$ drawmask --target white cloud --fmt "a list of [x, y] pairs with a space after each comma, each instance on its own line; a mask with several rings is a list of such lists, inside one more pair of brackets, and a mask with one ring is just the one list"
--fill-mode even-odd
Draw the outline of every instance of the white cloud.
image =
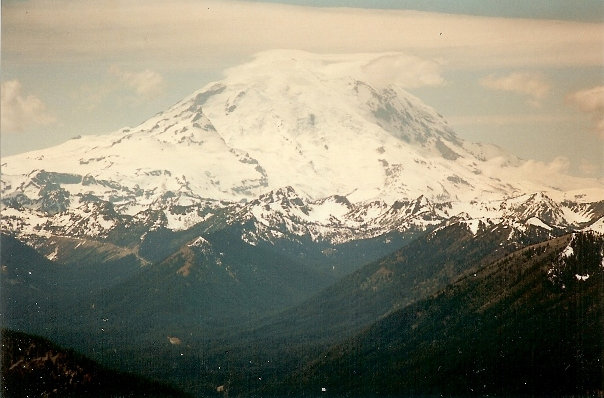
[[523, 175], [528, 176], [532, 175], [546, 181], [555, 177], [561, 174], [568, 174], [571, 164], [569, 158], [564, 156], [558, 156], [549, 162], [545, 162], [536, 160], [528, 160], [520, 166]]
[[296, 6], [257, 2], [176, 0], [168, 2], [157, 0], [118, 2], [106, 0], [32, 0], [21, 2], [2, 2], [3, 52], [11, 56], [43, 62], [71, 60], [97, 60], [129, 58], [143, 64], [159, 59], [176, 67], [234, 64], [234, 58], [241, 58], [266, 49], [291, 48], [317, 52], [333, 52], [402, 51], [430, 57], [440, 56], [454, 67], [472, 68], [525, 66], [602, 65], [602, 24], [592, 23], [466, 16], [399, 10], [377, 10]]
[[400, 54], [390, 54], [380, 56], [370, 61], [361, 68], [368, 79], [380, 80], [379, 84], [393, 83], [408, 88], [413, 88], [423, 86], [437, 86], [443, 84], [444, 80], [441, 74], [440, 65], [436, 62], [431, 60]]
[[489, 75], [479, 80], [482, 86], [490, 89], [511, 92], [527, 96], [529, 105], [539, 106], [542, 100], [546, 97], [549, 92], [551, 87], [549, 82], [540, 73], [522, 72], [516, 72], [503, 76]]
[[[76, 106], [89, 112], [99, 107], [109, 98], [121, 92], [120, 100], [130, 105], [140, 105], [142, 100], [149, 100], [163, 93], [165, 84], [162, 76], [158, 73], [148, 69], [138, 72], [134, 72], [125, 70], [116, 65], [112, 65], [107, 71], [107, 76], [96, 81], [90, 81], [73, 90], [70, 97], [76, 102]], [[134, 95], [124, 96], [122, 92], [126, 90]]]
[[18, 80], [12, 80], [1, 83], [1, 127], [3, 132], [20, 132], [31, 126], [38, 125], [44, 125], [56, 122], [56, 117], [49, 113], [44, 102], [34, 95], [26, 95], [22, 93], [22, 86]]
[[546, 124], [552, 124], [567, 123], [573, 120], [571, 116], [559, 113], [555, 114], [548, 113], [546, 114], [539, 114], [532, 113], [528, 114], [505, 114], [483, 115], [467, 115], [451, 116], [447, 118], [450, 123], [455, 126], [506, 126], [523, 125]]
[[571, 176], [572, 161], [566, 156], [557, 156], [549, 161], [533, 160], [519, 160], [516, 163], [508, 164], [508, 157], [494, 157], [481, 164], [481, 168], [485, 174], [496, 176], [504, 181], [520, 181], [522, 190], [526, 192], [535, 192], [546, 187], [556, 190], [568, 191], [574, 190], [588, 191], [595, 187], [600, 196], [602, 191], [602, 181], [595, 178], [591, 178], [586, 172], [583, 177]]
[[597, 170], [591, 170], [596, 174], [590, 175], [584, 167], [584, 161], [581, 161], [579, 167], [584, 177], [577, 177], [570, 174], [572, 163], [577, 161], [572, 160], [565, 156], [558, 156], [550, 161], [526, 160], [518, 169], [516, 177], [548, 186], [554, 188], [568, 191], [573, 190], [580, 190], [585, 193], [593, 188], [598, 188], [600, 197], [602, 193], [602, 181], [596, 178], [589, 177], [597, 177]]
[[587, 176], [596, 176], [600, 175], [602, 168], [602, 164], [600, 163], [594, 163], [590, 161], [585, 159], [581, 159], [580, 163], [579, 168], [582, 173]]
[[592, 88], [578, 91], [569, 95], [567, 99], [570, 103], [582, 111], [591, 115], [596, 124], [596, 130], [604, 139], [604, 86], [597, 86]]
[[[516, 170], [510, 170], [517, 178], [551, 187], [556, 189], [569, 190], [581, 188], [586, 188], [598, 185], [596, 181], [591, 181], [586, 179], [574, 177], [569, 174], [571, 167], [571, 162], [569, 158], [565, 156], [558, 156], [548, 162], [530, 159], [526, 161]], [[508, 170], [501, 170], [505, 173]]]
[[406, 88], [413, 88], [425, 86], [436, 86], [444, 83], [444, 79], [441, 74], [440, 64], [436, 61], [394, 52], [382, 53], [338, 54], [327, 54], [313, 53], [297, 50], [271, 50], [255, 54], [255, 61], [230, 68], [225, 71], [226, 76], [248, 75], [250, 70], [268, 71], [276, 67], [277, 62], [287, 62], [291, 59], [295, 59], [298, 65], [306, 65], [315, 73], [321, 73], [328, 79], [346, 76], [361, 80], [376, 87], [384, 87], [390, 84]]
[[132, 72], [123, 70], [117, 66], [113, 65], [109, 70], [111, 74], [115, 76], [124, 84], [135, 92], [138, 96], [145, 97], [149, 97], [158, 94], [162, 91], [164, 83], [162, 76], [158, 73], [148, 69], [138, 72]]

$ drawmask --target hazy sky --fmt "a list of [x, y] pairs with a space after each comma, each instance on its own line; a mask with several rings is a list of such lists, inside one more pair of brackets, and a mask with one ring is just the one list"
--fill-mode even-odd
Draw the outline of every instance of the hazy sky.
[[[554, 0], [510, 1], [469, 0], [447, 1], [428, 0], [322, 1], [215, 1], [183, 0], [167, 1], [33, 0], [19, 1], [3, 0], [2, 5], [2, 104], [1, 147], [3, 156], [56, 144], [77, 135], [107, 132], [137, 124], [219, 77], [223, 69], [248, 60], [255, 52], [275, 48], [290, 48], [325, 53], [398, 52], [416, 57], [414, 80], [407, 79], [401, 84], [445, 116], [461, 137], [474, 141], [494, 143], [524, 158], [532, 158], [577, 175], [604, 177], [604, 3], [600, 0]], [[395, 63], [378, 71], [384, 80], [404, 74]]]

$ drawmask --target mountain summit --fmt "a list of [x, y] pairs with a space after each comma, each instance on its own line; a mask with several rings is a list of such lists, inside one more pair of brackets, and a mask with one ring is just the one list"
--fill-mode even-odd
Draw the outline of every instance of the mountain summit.
[[570, 178], [560, 178], [550, 184], [532, 182], [519, 178], [525, 168], [522, 161], [492, 146], [468, 143], [459, 138], [440, 114], [400, 87], [372, 78], [372, 66], [389, 55], [320, 55], [297, 51], [275, 50], [259, 54], [249, 63], [227, 70], [223, 80], [212, 83], [134, 128], [125, 128], [111, 134], [79, 137], [52, 148], [8, 157], [3, 160], [2, 195], [11, 230], [39, 225], [40, 218], [75, 209], [84, 213], [102, 209], [105, 216], [84, 227], [90, 230], [108, 229], [115, 217], [126, 215], [134, 217], [153, 210], [172, 209], [165, 217], [180, 213], [181, 230], [203, 219], [205, 209], [224, 203], [248, 202], [270, 191], [290, 186], [303, 197], [313, 201], [339, 194], [352, 204], [378, 199], [390, 204], [400, 200], [414, 200], [421, 196], [435, 203], [455, 201], [494, 200], [530, 192], [583, 188], [580, 179], [573, 179], [574, 186], [559, 186]]

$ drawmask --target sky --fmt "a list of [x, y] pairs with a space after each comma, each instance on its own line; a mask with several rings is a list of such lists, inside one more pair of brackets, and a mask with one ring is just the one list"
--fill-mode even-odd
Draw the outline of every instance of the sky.
[[535, 159], [536, 164], [580, 176], [604, 178], [604, 3], [600, 0], [541, 0], [525, 1], [461, 0], [457, 1], [429, 0], [307, 0], [272, 1], [136, 0], [2, 0], [1, 109], [1, 156], [55, 145], [77, 135], [100, 134], [139, 124], [210, 82], [221, 79], [223, 70], [249, 60], [256, 52], [278, 48], [296, 49], [322, 53], [351, 53], [390, 52], [416, 60], [412, 65], [393, 62], [375, 70], [380, 79], [396, 82], [444, 115], [460, 137], [468, 140], [495, 144], [525, 159]]

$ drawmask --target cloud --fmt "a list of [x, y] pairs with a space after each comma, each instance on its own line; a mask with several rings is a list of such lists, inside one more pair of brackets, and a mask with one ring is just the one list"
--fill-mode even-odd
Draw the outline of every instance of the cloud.
[[407, 88], [413, 88], [425, 86], [436, 86], [444, 83], [440, 65], [437, 61], [395, 52], [383, 53], [333, 54], [314, 53], [298, 50], [270, 50], [256, 53], [253, 61], [227, 69], [224, 73], [231, 78], [236, 78], [240, 75], [246, 76], [252, 73], [265, 73], [273, 68], [279, 63], [296, 62], [297, 68], [307, 68], [312, 71], [313, 75], [320, 74], [326, 79], [337, 79], [343, 77], [350, 77], [370, 84], [377, 88], [381, 88], [391, 85]]
[[110, 73], [115, 76], [124, 84], [135, 92], [139, 96], [148, 98], [158, 94], [162, 91], [164, 84], [162, 76], [158, 73], [148, 69], [146, 69], [140, 72], [132, 72], [123, 70], [117, 66], [113, 65], [109, 70]]
[[549, 162], [545, 162], [536, 160], [528, 160], [524, 162], [520, 168], [522, 170], [522, 174], [526, 176], [533, 176], [543, 180], [547, 180], [552, 178], [561, 174], [568, 174], [571, 163], [568, 157], [562, 156], [558, 156]]
[[481, 115], [466, 115], [450, 116], [446, 119], [453, 125], [458, 126], [506, 126], [523, 125], [546, 124], [552, 124], [567, 123], [573, 120], [572, 116], [558, 113], [554, 114], [549, 113], [545, 114], [539, 114], [532, 113], [528, 114], [503, 114]]
[[121, 85], [121, 83], [102, 81], [91, 81], [93, 82], [88, 82], [74, 89], [71, 93], [70, 97], [74, 101], [76, 106], [80, 109], [90, 112], [94, 110], [98, 107], [111, 95], [117, 91]]
[[[153, 99], [162, 94], [165, 86], [163, 78], [160, 74], [151, 70], [147, 69], [137, 72], [128, 71], [116, 65], [113, 65], [108, 68], [106, 76], [97, 80], [88, 81], [72, 91], [71, 98], [76, 102], [76, 106], [83, 110], [90, 111], [96, 109], [111, 97], [119, 93], [121, 101], [131, 105], [140, 105], [142, 100], [146, 100]], [[133, 95], [124, 95], [124, 89]]]
[[596, 125], [595, 128], [602, 138], [604, 138], [604, 86], [597, 86], [592, 88], [578, 91], [567, 96], [567, 101], [578, 108], [580, 110], [591, 115], [594, 120]]
[[598, 171], [594, 168], [584, 167], [585, 162], [581, 161], [580, 169], [583, 174], [582, 178], [571, 174], [574, 160], [566, 156], [557, 156], [549, 161], [533, 160], [519, 160], [510, 164], [507, 156], [492, 158], [481, 164], [481, 168], [485, 174], [497, 177], [504, 181], [520, 181], [521, 190], [525, 192], [534, 192], [542, 190], [545, 186], [550, 189], [566, 191], [579, 190], [585, 193], [593, 188], [596, 188], [597, 195], [602, 196], [602, 180], [598, 178]]
[[3, 56], [37, 62], [84, 61], [128, 58], [143, 64], [159, 59], [175, 67], [223, 66], [260, 51], [277, 48], [293, 48], [316, 52], [379, 52], [400, 51], [431, 57], [438, 55], [454, 67], [475, 68], [541, 66], [602, 65], [602, 25], [597, 23], [483, 17], [398, 10], [378, 10], [298, 6], [260, 2], [175, 0], [168, 2], [157, 0], [135, 0], [124, 2], [105, 0], [30, 0], [19, 2], [2, 2]]
[[443, 84], [444, 80], [441, 74], [439, 63], [432, 60], [400, 54], [390, 54], [377, 57], [362, 66], [362, 70], [368, 78], [375, 80], [380, 79], [379, 84], [393, 83], [406, 88], [413, 88], [423, 86], [437, 86]]
[[[602, 180], [597, 178], [599, 169], [590, 165], [584, 160], [577, 162], [577, 158], [572, 160], [565, 156], [558, 156], [550, 161], [527, 160], [518, 168], [516, 178], [522, 179], [565, 191], [576, 190], [580, 190], [585, 193], [593, 188], [597, 188], [600, 196], [602, 192]], [[571, 175], [572, 163], [578, 163], [579, 170], [583, 173], [583, 177], [579, 177]]]
[[480, 84], [484, 87], [494, 90], [506, 91], [527, 96], [528, 98], [527, 103], [534, 106], [539, 106], [542, 100], [546, 97], [549, 92], [551, 87], [548, 81], [541, 74], [528, 72], [517, 72], [502, 76], [490, 75], [480, 79]]
[[586, 188], [599, 185], [596, 182], [572, 176], [569, 174], [571, 167], [571, 162], [569, 158], [565, 156], [558, 156], [548, 162], [536, 160], [527, 160], [522, 164], [515, 171], [509, 170], [516, 174], [516, 179], [524, 179], [525, 181], [544, 185], [552, 188], [564, 190], [570, 190], [580, 188]]
[[594, 163], [590, 161], [585, 159], [581, 159], [580, 163], [579, 168], [582, 173], [587, 176], [599, 176], [602, 169], [602, 164], [600, 163]]
[[34, 95], [26, 95], [22, 93], [22, 86], [18, 80], [12, 80], [1, 83], [1, 127], [3, 132], [21, 132], [30, 126], [50, 124], [56, 122], [56, 117], [49, 113], [44, 102]]

